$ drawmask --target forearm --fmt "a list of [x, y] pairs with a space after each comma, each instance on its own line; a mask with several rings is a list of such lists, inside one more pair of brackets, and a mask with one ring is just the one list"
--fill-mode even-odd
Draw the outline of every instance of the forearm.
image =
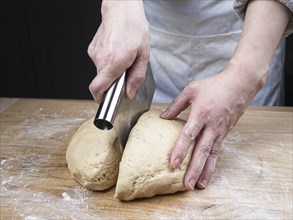
[[[141, 34], [147, 32], [148, 36], [148, 22], [147, 22], [144, 10], [143, 1], [141, 0], [103, 0], [101, 9], [102, 17], [102, 25], [107, 27], [111, 33], [108, 40], [111, 41], [117, 41], [118, 38], [123, 39], [128, 42], [131, 38], [133, 45], [137, 45], [137, 41], [141, 41]], [[120, 33], [120, 37], [115, 35], [112, 33]], [[130, 50], [134, 50], [137, 48], [127, 48]], [[121, 45], [118, 46], [121, 47]]]
[[272, 57], [288, 23], [289, 19], [289, 11], [285, 6], [274, 0], [263, 1], [261, 0], [251, 0], [247, 7], [243, 30], [242, 31], [237, 47], [228, 67], [239, 69], [238, 73], [242, 75], [248, 82], [255, 83], [255, 86], [259, 89], [261, 88], [265, 81]]

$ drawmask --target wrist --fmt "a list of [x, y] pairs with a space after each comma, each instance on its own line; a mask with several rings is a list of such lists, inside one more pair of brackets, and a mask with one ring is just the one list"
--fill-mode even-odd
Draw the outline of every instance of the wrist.
[[101, 10], [102, 16], [107, 16], [105, 15], [114, 13], [114, 15], [118, 13], [122, 12], [126, 13], [130, 11], [133, 13], [137, 12], [137, 10], [139, 11], [143, 10], [143, 4], [142, 0], [136, 0], [126, 1], [122, 0], [118, 1], [108, 0], [103, 0], [101, 7]]
[[131, 0], [125, 1], [121, 0], [119, 1], [107, 0], [103, 0], [101, 8], [102, 21], [105, 25], [114, 26], [119, 29], [130, 30], [128, 29], [136, 30], [138, 33], [141, 29], [143, 31], [148, 30], [148, 23], [145, 15], [144, 8], [142, 0]]
[[269, 62], [266, 63], [261, 61], [256, 58], [258, 57], [254, 57], [250, 54], [245, 56], [241, 55], [234, 55], [230, 61], [229, 62], [226, 68], [230, 72], [234, 74], [246, 83], [247, 83], [252, 86], [258, 91], [264, 86], [269, 68]]
[[248, 106], [252, 100], [258, 92], [263, 86], [265, 82], [265, 77], [261, 77], [261, 74], [258, 74], [257, 71], [252, 70], [246, 67], [244, 64], [239, 61], [235, 59], [231, 59], [224, 71], [220, 74], [227, 80], [226, 85], [227, 85], [227, 89], [233, 91], [234, 95], [237, 99], [241, 100], [242, 105]]
[[276, 1], [260, 1], [256, 0], [254, 1], [249, 1], [246, 12], [243, 29], [234, 54], [227, 67], [228, 72], [232, 72], [233, 76], [237, 76], [246, 83], [254, 87], [258, 90], [262, 88], [265, 82], [272, 58], [282, 35], [289, 21], [289, 16], [288, 11], [285, 6]]

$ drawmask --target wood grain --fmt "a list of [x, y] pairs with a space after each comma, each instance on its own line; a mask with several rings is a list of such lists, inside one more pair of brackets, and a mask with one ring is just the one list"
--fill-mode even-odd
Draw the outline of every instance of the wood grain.
[[[68, 171], [65, 159], [65, 154], [68, 143], [73, 134], [84, 121], [95, 115], [97, 107], [93, 101], [63, 100], [26, 99], [20, 99], [1, 113], [0, 159], [1, 185], [1, 210], [0, 219], [168, 219], [292, 219], [292, 108], [268, 107], [249, 108], [236, 126], [227, 137], [223, 145], [216, 169], [209, 187], [205, 190], [198, 190], [137, 200], [130, 202], [121, 202], [113, 198], [114, 192], [114, 187], [109, 190], [101, 192], [93, 192], [85, 189], [75, 182]], [[162, 109], [167, 106], [160, 104], [153, 104], [152, 108]], [[187, 111], [181, 115], [187, 117]]]

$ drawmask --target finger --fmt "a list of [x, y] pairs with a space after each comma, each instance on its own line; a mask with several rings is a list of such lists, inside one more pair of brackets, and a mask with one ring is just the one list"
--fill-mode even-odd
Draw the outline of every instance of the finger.
[[183, 128], [177, 139], [175, 146], [171, 154], [170, 161], [170, 163], [171, 167], [176, 168], [174, 169], [179, 168], [187, 153], [190, 146], [194, 143], [195, 139], [200, 132], [204, 126], [204, 123], [199, 123], [198, 120], [197, 114], [190, 114], [187, 122]]
[[187, 189], [192, 190], [193, 190], [198, 179], [200, 175], [201, 174], [207, 159], [210, 154], [210, 151], [216, 138], [216, 136], [212, 130], [208, 128], [205, 128], [200, 137], [195, 145], [192, 157], [187, 170], [185, 174], [184, 180], [184, 184]]
[[89, 89], [92, 95], [97, 103], [100, 103], [105, 92], [119, 76], [121, 71], [118, 70], [110, 67], [104, 67], [97, 75], [94, 79], [89, 86]]
[[176, 97], [168, 107], [160, 116], [161, 118], [166, 119], [173, 119], [175, 118], [184, 110], [190, 105], [190, 98], [188, 94], [183, 92]]
[[222, 137], [218, 137], [214, 142], [209, 155], [204, 166], [203, 170], [198, 179], [196, 186], [200, 189], [205, 189], [209, 183], [214, 172], [216, 165], [216, 164], [220, 150], [222, 143], [223, 139]]
[[139, 87], [143, 82], [144, 81], [147, 68], [147, 65], [149, 57], [147, 56], [143, 57], [141, 56], [137, 59], [136, 59], [132, 66], [128, 69], [127, 73], [126, 92], [128, 98], [133, 99], [134, 96], [136, 92]]

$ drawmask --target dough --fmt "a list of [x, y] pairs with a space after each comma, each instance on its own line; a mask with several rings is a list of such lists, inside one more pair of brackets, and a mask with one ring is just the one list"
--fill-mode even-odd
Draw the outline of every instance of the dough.
[[185, 121], [179, 119], [173, 120], [164, 120], [159, 117], [160, 111], [156, 110], [151, 110], [151, 111], [144, 113], [140, 118], [130, 134], [120, 163], [118, 179], [116, 186], [115, 197], [121, 200], [131, 200], [136, 198], [151, 197], [157, 194], [167, 194], [186, 190], [183, 184], [183, 178], [188, 165], [193, 147], [191, 147], [184, 161], [180, 168], [175, 170], [170, 167], [169, 162], [170, 155], [180, 131], [184, 125]]
[[108, 130], [101, 130], [95, 127], [93, 123], [94, 118], [92, 118], [80, 126], [78, 130], [71, 139], [66, 152], [66, 158], [69, 170], [75, 179], [88, 189], [95, 190], [104, 190], [113, 186], [116, 184], [118, 173], [119, 163], [121, 159], [122, 153], [120, 142], [116, 134], [114, 129]]

